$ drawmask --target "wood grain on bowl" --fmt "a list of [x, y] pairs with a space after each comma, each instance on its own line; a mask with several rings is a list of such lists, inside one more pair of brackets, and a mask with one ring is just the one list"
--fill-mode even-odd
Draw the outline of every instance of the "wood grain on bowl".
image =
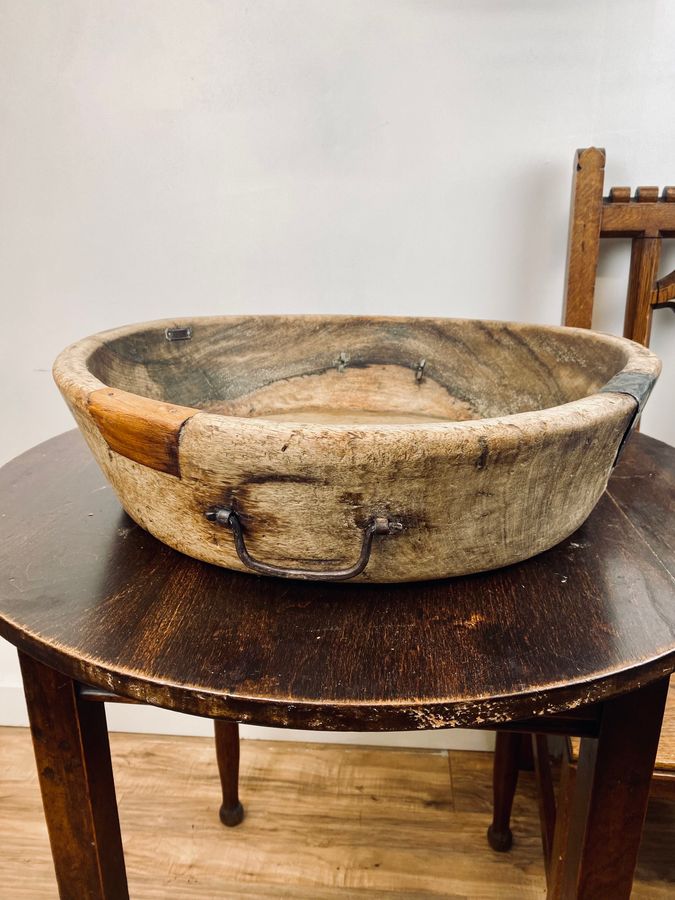
[[64, 351], [55, 364], [55, 378], [95, 456], [133, 520], [171, 546], [201, 560], [245, 570], [230, 529], [214, 520], [213, 509], [231, 509], [237, 514], [250, 556], [277, 568], [343, 570], [358, 558], [369, 523], [378, 518], [395, 523], [396, 529], [375, 535], [368, 565], [356, 580], [401, 581], [445, 577], [496, 568], [531, 556], [566, 538], [584, 521], [601, 495], [638, 404], [628, 393], [602, 390], [616, 375], [629, 373], [651, 385], [658, 375], [659, 361], [649, 351], [623, 339], [577, 329], [470, 320], [300, 316], [250, 316], [160, 322], [123, 328], [81, 341]]

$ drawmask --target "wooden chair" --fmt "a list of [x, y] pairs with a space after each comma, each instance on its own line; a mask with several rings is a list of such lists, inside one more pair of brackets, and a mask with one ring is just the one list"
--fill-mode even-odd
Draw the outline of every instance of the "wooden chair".
[[595, 148], [577, 150], [574, 163], [563, 321], [568, 326], [591, 328], [596, 276], [601, 238], [627, 237], [632, 239], [632, 245], [623, 335], [648, 347], [650, 336], [653, 310], [666, 307], [675, 308], [675, 270], [661, 279], [657, 279], [663, 238], [675, 238], [675, 186], [665, 187], [660, 197], [657, 186], [638, 187], [632, 197], [630, 187], [612, 187], [607, 197], [603, 197], [605, 150]]
[[[577, 150], [574, 163], [563, 321], [564, 325], [591, 328], [596, 277], [601, 237], [629, 237], [632, 243], [623, 335], [647, 346], [650, 338], [653, 310], [668, 307], [675, 311], [675, 271], [659, 279], [658, 275], [663, 238], [675, 238], [675, 187], [665, 187], [660, 197], [657, 187], [638, 187], [633, 196], [629, 187], [614, 187], [604, 196], [605, 151], [597, 148]], [[536, 773], [544, 855], [549, 883], [553, 868], [560, 860], [561, 846], [554, 846], [553, 838], [556, 815], [567, 827], [571, 809], [578, 756], [578, 740], [558, 739], [557, 750], [563, 752], [557, 805], [552, 772], [550, 739], [544, 735], [501, 732], [497, 734], [493, 783], [494, 795], [493, 820], [488, 832], [489, 844], [497, 851], [507, 851], [511, 845], [510, 815], [520, 769], [534, 768]], [[652, 791], [675, 788], [675, 684], [670, 686], [652, 784]]]

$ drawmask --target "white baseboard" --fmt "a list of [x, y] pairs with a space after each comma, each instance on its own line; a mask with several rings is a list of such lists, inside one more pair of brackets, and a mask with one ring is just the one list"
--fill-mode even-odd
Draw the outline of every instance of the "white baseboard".
[[5, 726], [27, 726], [27, 713], [22, 687], [12, 684], [0, 683], [0, 725]]
[[[494, 745], [493, 732], [463, 729], [450, 729], [431, 731], [377, 733], [308, 731], [244, 725], [240, 727], [242, 738], [251, 739], [284, 740], [405, 747], [417, 747], [437, 749], [492, 750]], [[108, 723], [110, 731], [183, 735], [210, 736], [213, 732], [213, 726], [210, 720], [143, 705], [108, 704], [106, 708]], [[0, 725], [13, 726], [27, 726], [27, 715], [22, 688], [18, 685], [0, 684]]]

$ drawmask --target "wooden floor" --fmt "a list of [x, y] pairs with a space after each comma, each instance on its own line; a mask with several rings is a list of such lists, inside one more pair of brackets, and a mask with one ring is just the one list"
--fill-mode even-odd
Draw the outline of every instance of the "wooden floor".
[[[490, 817], [491, 754], [482, 753], [411, 750], [281, 742], [246, 741], [242, 748], [242, 798], [248, 815], [240, 827], [226, 830], [218, 821], [218, 778], [210, 739], [112, 734], [111, 739], [132, 900], [243, 898], [294, 898], [300, 900], [331, 898], [492, 898], [522, 900], [546, 896], [532, 775], [523, 774], [514, 811], [515, 846], [510, 854], [496, 854], [486, 846], [485, 831]], [[25, 729], [0, 728], [0, 898], [50, 900], [56, 893], [29, 736]], [[634, 898], [675, 898], [675, 802], [652, 801], [641, 857]]]

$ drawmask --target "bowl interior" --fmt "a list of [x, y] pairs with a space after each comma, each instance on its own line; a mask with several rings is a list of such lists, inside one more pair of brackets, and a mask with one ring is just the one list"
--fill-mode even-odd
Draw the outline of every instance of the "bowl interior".
[[104, 384], [147, 397], [224, 414], [286, 421], [355, 423], [372, 422], [407, 423], [477, 419], [553, 407], [594, 393], [625, 365], [628, 351], [619, 343], [590, 332], [477, 320], [262, 317], [195, 320], [189, 340], [168, 340], [164, 324], [143, 326], [108, 339], [90, 356], [88, 367]]

